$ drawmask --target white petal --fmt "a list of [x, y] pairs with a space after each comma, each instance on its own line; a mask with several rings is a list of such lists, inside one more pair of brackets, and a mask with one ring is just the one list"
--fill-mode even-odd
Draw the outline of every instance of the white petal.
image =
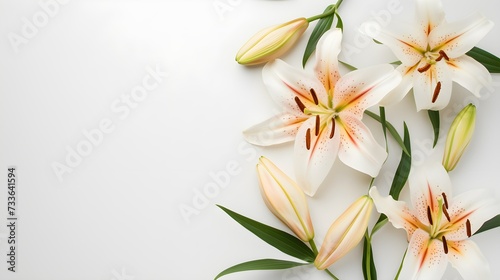
[[474, 280], [478, 279], [485, 280], [491, 279], [491, 273], [489, 265], [486, 259], [480, 251], [476, 244], [470, 240], [466, 240], [457, 242], [449, 241], [448, 244], [449, 251], [448, 254], [448, 258], [453, 267], [457, 269], [463, 278], [465, 280]]
[[386, 30], [382, 30], [375, 35], [374, 39], [389, 47], [397, 58], [406, 66], [412, 66], [418, 63], [423, 58], [423, 54], [427, 47], [427, 35], [416, 25], [407, 25], [400, 23], [395, 25], [395, 29], [390, 31]]
[[278, 59], [268, 63], [264, 66], [262, 74], [263, 81], [275, 103], [284, 108], [282, 110], [298, 115], [302, 114], [295, 100], [297, 96], [306, 107], [316, 106], [311, 90], [314, 89], [319, 102], [326, 105], [328, 101], [328, 96], [322, 84], [316, 77], [302, 69], [297, 69], [280, 60]]
[[384, 147], [378, 144], [369, 130], [361, 121], [351, 114], [346, 113], [342, 113], [337, 122], [337, 126], [339, 126], [341, 140], [339, 152], [339, 159], [347, 165], [354, 169], [369, 175], [372, 177], [376, 177], [387, 157], [387, 153]]
[[393, 89], [401, 82], [401, 75], [389, 64], [384, 65], [372, 66], [350, 72], [344, 76], [339, 80], [335, 89], [333, 102], [336, 112], [343, 112], [348, 111], [352, 114], [361, 119], [365, 110], [379, 102]]
[[450, 203], [452, 195], [451, 186], [451, 182], [448, 174], [440, 162], [431, 162], [433, 163], [428, 163], [418, 168], [413, 169], [409, 177], [409, 185], [412, 204], [419, 220], [429, 226], [429, 221], [427, 207], [430, 207], [431, 213], [437, 213], [439, 209], [438, 204], [438, 198], [441, 198], [444, 192]]
[[[441, 61], [435, 64], [423, 73], [415, 72], [414, 79], [414, 94], [417, 110], [440, 110], [447, 106], [451, 97], [452, 85], [451, 72], [447, 64]], [[424, 67], [426, 63], [421, 63], [418, 68]]]
[[475, 60], [467, 55], [464, 55], [457, 58], [451, 60], [447, 62], [451, 71], [452, 80], [456, 82], [468, 90], [472, 93], [479, 98], [480, 96], [480, 92], [483, 87], [490, 87], [492, 82], [492, 77], [488, 70], [480, 63]]
[[377, 187], [372, 187], [369, 193], [371, 197], [372, 197], [378, 212], [386, 215], [391, 223], [395, 228], [401, 229], [405, 229], [407, 233], [407, 239], [409, 240], [415, 231], [421, 224], [417, 218], [404, 201], [398, 201], [394, 200], [391, 196], [382, 197], [379, 193]]
[[338, 55], [341, 49], [342, 31], [339, 29], [331, 29], [323, 34], [317, 44], [316, 51], [316, 62], [315, 71], [318, 78], [323, 84], [324, 88], [328, 90], [326, 91], [332, 90], [331, 94], [340, 76], [338, 69]]
[[449, 58], [455, 58], [464, 54], [475, 46], [493, 27], [493, 23], [482, 16], [478, 14], [475, 14], [457, 22], [442, 24], [432, 31], [429, 37], [429, 45], [433, 51], [443, 50]]
[[[340, 134], [336, 126], [332, 138], [332, 122], [331, 120], [321, 125], [317, 135], [316, 134], [316, 119], [312, 117], [300, 127], [295, 141], [294, 152], [294, 156], [295, 172], [298, 185], [302, 188], [307, 195], [313, 196], [331, 169], [333, 164], [336, 159], [340, 142]], [[308, 136], [311, 141], [306, 141]]]
[[470, 233], [473, 234], [487, 221], [499, 214], [500, 214], [500, 201], [494, 197], [493, 193], [485, 189], [475, 189], [463, 193], [455, 197], [450, 201], [450, 205], [448, 210], [451, 222], [456, 228], [454, 231], [446, 234], [446, 238], [449, 240], [460, 240], [467, 239], [468, 237], [466, 225], [466, 221], [469, 220], [470, 226]]
[[416, 0], [416, 16], [420, 23], [420, 27], [423, 32], [427, 35], [437, 26], [443, 23], [445, 15], [443, 9], [442, 4], [440, 0]]
[[248, 142], [255, 145], [266, 146], [279, 144], [292, 141], [294, 140], [298, 130], [307, 117], [301, 117], [286, 113], [284, 114], [275, 116], [269, 119], [251, 127], [242, 132]]
[[421, 229], [417, 229], [411, 238], [408, 249], [399, 278], [400, 279], [414, 279], [427, 280], [440, 279], [445, 272], [447, 265], [447, 260], [445, 252], [444, 254], [443, 244], [440, 240], [434, 239], [429, 240], [429, 234]]
[[412, 66], [408, 66], [400, 65], [396, 69], [402, 77], [402, 79], [398, 86], [391, 91], [378, 103], [382, 106], [388, 106], [393, 105], [401, 101], [407, 94], [413, 86], [413, 81], [414, 71], [416, 71], [416, 67]]

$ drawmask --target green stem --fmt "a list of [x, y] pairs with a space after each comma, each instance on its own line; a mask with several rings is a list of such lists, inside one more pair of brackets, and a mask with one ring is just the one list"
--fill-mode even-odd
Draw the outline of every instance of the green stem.
[[407, 252], [407, 250], [406, 250], [402, 258], [402, 260], [396, 275], [395, 278], [395, 280], [398, 280], [401, 272], [402, 268]]
[[336, 13], [336, 12], [340, 6], [342, 4], [343, 0], [338, 0], [338, 2], [334, 5], [332, 5], [330, 9], [321, 14], [307, 18], [307, 21], [310, 22], [326, 17], [330, 16]]
[[312, 238], [309, 242], [310, 245], [316, 257], [318, 254], [318, 250], [316, 245], [313, 239]]
[[332, 278], [338, 280], [340, 279], [338, 278], [331, 272], [327, 269], [323, 270]]
[[365, 234], [365, 238], [367, 243], [366, 250], [365, 255], [366, 253], [366, 258], [365, 265], [366, 275], [368, 280], [371, 280], [371, 266], [370, 268], [371, 260], [371, 238], [368, 233], [368, 231], [366, 231]]

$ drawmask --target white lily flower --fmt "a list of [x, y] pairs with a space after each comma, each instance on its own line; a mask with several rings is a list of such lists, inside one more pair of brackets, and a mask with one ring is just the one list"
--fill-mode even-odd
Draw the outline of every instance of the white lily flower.
[[457, 269], [464, 279], [490, 279], [491, 277], [488, 263], [474, 242], [469, 238], [487, 221], [500, 213], [499, 202], [491, 194], [484, 190], [475, 189], [453, 197], [451, 191], [451, 183], [448, 173], [441, 164], [430, 164], [410, 174], [409, 183], [412, 206], [412, 210], [404, 201], [396, 201], [390, 196], [382, 197], [375, 186], [371, 188], [370, 195], [373, 199], [378, 212], [385, 214], [394, 227], [406, 229], [409, 245], [399, 279], [423, 279], [427, 280], [440, 279], [445, 272], [448, 261]]
[[440, 110], [448, 105], [451, 96], [453, 80], [479, 98], [481, 89], [490, 85], [492, 81], [491, 75], [484, 66], [466, 54], [470, 50], [492, 29], [493, 23], [479, 14], [475, 14], [464, 19], [449, 23], [445, 21], [441, 0], [417, 0], [416, 21], [409, 25], [402, 23], [390, 24], [395, 27], [392, 31], [384, 30], [377, 33], [374, 39], [389, 47], [402, 63], [397, 69], [403, 76], [402, 83], [381, 101], [381, 105], [389, 105], [398, 102], [413, 88], [417, 110]]
[[340, 29], [333, 29], [326, 32], [317, 44], [314, 76], [302, 69], [295, 69], [279, 59], [265, 65], [263, 72], [264, 82], [275, 101], [284, 108], [284, 112], [280, 115], [267, 120], [244, 131], [244, 136], [250, 143], [258, 145], [273, 145], [295, 140], [294, 154], [295, 170], [298, 185], [303, 188], [305, 193], [312, 197], [329, 172], [337, 156], [347, 165], [375, 178], [387, 156], [385, 149], [377, 143], [368, 128], [361, 120], [366, 109], [376, 104], [391, 90], [399, 84], [401, 77], [390, 65], [381, 65], [353, 71], [340, 78], [337, 57], [341, 48], [342, 33]]

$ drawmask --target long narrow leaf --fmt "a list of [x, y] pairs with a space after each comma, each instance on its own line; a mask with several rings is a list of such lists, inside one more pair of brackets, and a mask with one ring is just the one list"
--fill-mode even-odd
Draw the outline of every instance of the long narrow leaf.
[[428, 115], [430, 120], [433, 127], [434, 137], [433, 148], [436, 145], [439, 137], [440, 125], [440, 116], [439, 111], [432, 110], [428, 110]]
[[282, 260], [270, 259], [262, 259], [258, 260], [255, 260], [242, 263], [235, 265], [226, 269], [217, 275], [214, 279], [215, 280], [225, 275], [233, 273], [245, 271], [260, 270], [275, 270], [286, 269], [303, 265], [307, 265], [309, 263], [301, 263]]
[[485, 66], [490, 73], [500, 73], [500, 58], [480, 48], [476, 47], [474, 47], [466, 54], [473, 58], [480, 63]]
[[386, 151], [388, 152], [387, 132], [387, 125], [385, 113], [385, 108], [381, 106], [379, 108], [381, 122], [380, 120], [380, 124], [381, 123], [384, 136], [384, 137], [386, 144]]
[[477, 234], [500, 226], [500, 215], [498, 215], [485, 222], [478, 230], [475, 234]]
[[[410, 155], [410, 153], [406, 148], [402, 138], [401, 137], [397, 131], [391, 123], [387, 121], [385, 121], [387, 129], [394, 139], [399, 145], [402, 149], [407, 155]], [[381, 123], [382, 121], [380, 117], [376, 114], [367, 110], [366, 109], [365, 114], [366, 114], [375, 120]]]
[[[323, 18], [321, 18], [316, 25], [312, 32], [310, 36], [304, 52], [302, 64], [303, 68], [311, 55], [315, 50], [318, 42], [322, 35], [331, 28], [335, 14], [331, 14], [333, 15]], [[334, 6], [335, 5], [331, 5], [326, 8], [324, 12], [331, 10]]]
[[363, 250], [362, 267], [363, 275], [365, 280], [377, 280], [377, 273], [373, 257], [373, 255], [371, 243], [368, 238], [364, 237]]
[[246, 217], [230, 210], [222, 206], [216, 205], [220, 208], [241, 225], [272, 246], [286, 254], [311, 263], [315, 260], [315, 255], [313, 251], [298, 238], [286, 232], [269, 226]]

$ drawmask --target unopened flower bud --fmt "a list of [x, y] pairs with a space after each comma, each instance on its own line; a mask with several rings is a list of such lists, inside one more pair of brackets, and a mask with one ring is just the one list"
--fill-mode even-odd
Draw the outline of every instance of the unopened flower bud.
[[454, 169], [471, 140], [473, 132], [474, 132], [476, 115], [476, 108], [473, 104], [469, 104], [461, 110], [452, 123], [446, 139], [445, 149], [442, 163], [445, 168], [448, 172]]
[[264, 201], [273, 214], [289, 227], [295, 234], [298, 237], [305, 242], [312, 240], [314, 236], [314, 231], [310, 215], [306, 198], [301, 188], [289, 177], [284, 173], [269, 160], [265, 157], [261, 157], [257, 166], [257, 170], [259, 178], [260, 188]]
[[306, 18], [300, 18], [278, 25], [267, 28], [262, 30], [253, 36], [238, 52], [236, 56], [236, 61], [241, 64], [246, 65], [252, 65], [261, 64], [272, 60], [282, 55], [291, 48], [305, 31], [309, 24]]
[[350, 206], [331, 226], [325, 237], [324, 241], [316, 258], [314, 264], [319, 270], [323, 270], [327, 268], [346, 254], [358, 244], [363, 237], [368, 226], [369, 219], [373, 208], [373, 200], [367, 195], [361, 197]]

